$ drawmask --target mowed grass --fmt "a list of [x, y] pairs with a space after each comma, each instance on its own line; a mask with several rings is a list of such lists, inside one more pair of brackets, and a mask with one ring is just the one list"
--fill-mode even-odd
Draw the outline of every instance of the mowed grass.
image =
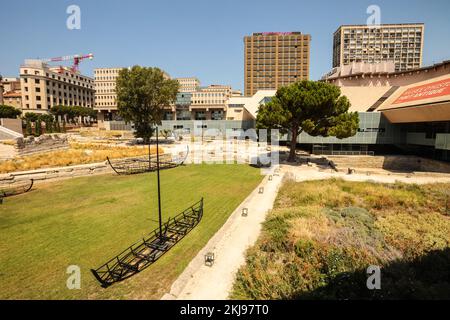
[[[284, 184], [276, 200], [274, 208], [263, 225], [263, 230], [255, 246], [248, 250], [246, 265], [239, 270], [231, 297], [237, 299], [450, 299], [450, 184], [409, 185], [405, 184], [384, 184], [365, 182], [349, 182], [341, 180], [325, 180], [298, 183], [289, 181]], [[367, 268], [371, 265], [381, 266], [381, 290], [367, 290]]]
[[[127, 176], [108, 175], [78, 178], [44, 185], [39, 185], [29, 193], [5, 199], [4, 204], [0, 206], [0, 299], [157, 299], [170, 289], [171, 284], [215, 232], [219, 229], [234, 210], [262, 180], [259, 170], [246, 165], [190, 165], [162, 171], [161, 179], [163, 221], [178, 213], [204, 197], [204, 216], [200, 224], [179, 243], [154, 264], [127, 280], [105, 289], [101, 288], [90, 272], [90, 268], [96, 268], [157, 227], [157, 211], [156, 173]], [[68, 290], [65, 282], [69, 276], [66, 272], [68, 265], [78, 265], [81, 269], [81, 290]]]

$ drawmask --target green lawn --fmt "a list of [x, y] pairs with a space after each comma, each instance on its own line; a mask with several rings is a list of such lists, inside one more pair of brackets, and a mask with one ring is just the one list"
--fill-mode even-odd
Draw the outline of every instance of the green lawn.
[[[204, 216], [201, 222], [192, 232], [154, 264], [142, 272], [125, 281], [103, 290], [90, 273], [89, 269], [98, 267], [157, 226], [156, 173], [130, 176], [111, 175], [87, 177], [39, 185], [31, 193], [5, 199], [4, 204], [0, 206], [0, 299], [158, 299], [169, 289], [171, 284], [208, 240], [223, 224], [232, 212], [263, 179], [258, 169], [242, 165], [191, 165], [161, 172], [163, 219], [176, 214], [204, 197]], [[81, 267], [81, 290], [66, 289], [66, 268], [73, 264]]]

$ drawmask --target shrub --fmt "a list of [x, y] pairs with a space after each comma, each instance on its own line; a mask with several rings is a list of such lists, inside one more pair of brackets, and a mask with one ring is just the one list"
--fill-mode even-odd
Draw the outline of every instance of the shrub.
[[314, 244], [311, 240], [303, 239], [301, 239], [297, 241], [295, 245], [295, 249], [294, 249], [296, 254], [299, 258], [308, 259], [308, 257], [310, 257], [314, 250], [315, 249]]
[[[399, 184], [380, 184], [361, 182], [347, 182], [339, 180], [300, 182], [286, 182], [281, 188], [272, 211], [263, 224], [263, 230], [255, 246], [247, 251], [246, 265], [240, 268], [230, 298], [247, 299], [389, 299], [412, 298], [429, 299], [450, 297], [450, 220], [444, 215], [445, 205], [449, 184], [432, 184], [423, 186]], [[369, 265], [379, 265], [382, 269], [382, 290], [368, 291], [366, 285], [367, 275], [366, 270]]]
[[18, 118], [21, 114], [21, 111], [11, 106], [5, 105], [0, 105], [0, 118], [9, 118], [14, 119]]

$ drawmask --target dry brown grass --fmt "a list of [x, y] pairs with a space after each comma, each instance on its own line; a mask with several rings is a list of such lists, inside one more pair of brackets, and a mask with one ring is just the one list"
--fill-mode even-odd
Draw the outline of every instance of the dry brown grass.
[[114, 138], [118, 138], [122, 137], [124, 133], [127, 133], [125, 131], [111, 130], [82, 130], [78, 133], [83, 137], [94, 137], [99, 138], [97, 137], [109, 139]]
[[1, 144], [7, 145], [10, 146], [14, 146], [16, 144], [16, 140], [2, 140], [0, 143]]
[[[147, 155], [149, 149], [145, 146], [135, 146], [131, 147], [125, 146], [115, 146], [91, 143], [89, 144], [71, 143], [69, 149], [49, 152], [25, 156], [20, 157], [10, 160], [0, 161], [0, 173], [7, 173], [17, 171], [24, 171], [44, 168], [59, 167], [100, 162], [105, 161], [107, 157], [113, 159]], [[151, 153], [156, 155], [156, 147], [151, 147]], [[160, 154], [165, 152], [160, 146]]]

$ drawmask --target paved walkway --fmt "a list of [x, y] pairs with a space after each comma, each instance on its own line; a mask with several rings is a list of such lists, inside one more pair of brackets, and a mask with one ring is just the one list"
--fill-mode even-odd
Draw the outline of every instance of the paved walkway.
[[[164, 295], [162, 299], [201, 300], [212, 300], [227, 299], [233, 283], [238, 268], [245, 263], [245, 251], [257, 241], [261, 228], [261, 224], [265, 219], [267, 213], [272, 207], [282, 181], [283, 171], [272, 176], [274, 180], [270, 181], [267, 175], [262, 182], [232, 214], [227, 221], [208, 243], [190, 263], [185, 270], [173, 284], [169, 293]], [[207, 252], [215, 252], [215, 264], [210, 267], [204, 265], [204, 257]], [[248, 208], [248, 217], [242, 217], [242, 208]], [[264, 188], [264, 194], [259, 193], [261, 187]]]
[[16, 153], [14, 147], [10, 145], [7, 145], [0, 143], [0, 160], [5, 160], [14, 158], [16, 155]]

